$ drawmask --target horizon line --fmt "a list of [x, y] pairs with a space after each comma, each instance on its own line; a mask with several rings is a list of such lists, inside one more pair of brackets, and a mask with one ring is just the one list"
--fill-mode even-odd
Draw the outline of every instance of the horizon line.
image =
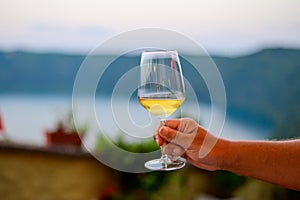
[[[13, 48], [9, 49], [0, 47], [0, 52], [9, 53], [14, 53], [19, 52], [37, 54], [57, 54], [61, 55], [78, 56], [85, 56], [89, 54], [93, 49], [89, 51], [83, 49], [81, 50], [58, 49], [48, 48], [44, 49], [30, 48]], [[299, 47], [283, 45], [275, 45], [273, 46], [267, 45], [263, 46], [254, 48], [250, 48], [246, 50], [244, 50], [239, 53], [234, 52], [228, 53], [224, 53], [224, 50], [206, 50], [209, 55], [209, 56], [216, 57], [226, 57], [230, 58], [241, 57], [251, 55], [260, 52], [264, 50], [280, 49], [291, 50], [300, 50], [300, 45]], [[107, 54], [105, 55], [112, 55], [117, 54], [117, 51], [109, 50], [107, 50]], [[190, 54], [187, 52], [183, 53], [186, 54]]]

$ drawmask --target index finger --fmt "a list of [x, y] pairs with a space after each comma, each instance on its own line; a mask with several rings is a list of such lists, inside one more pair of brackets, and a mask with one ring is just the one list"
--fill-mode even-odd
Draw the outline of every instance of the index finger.
[[162, 126], [159, 130], [158, 135], [163, 139], [174, 144], [176, 144], [180, 146], [184, 149], [188, 148], [192, 143], [195, 137], [195, 135], [193, 134], [186, 134], [179, 131], [166, 126]]
[[177, 130], [180, 125], [181, 121], [181, 119], [169, 119], [171, 120], [166, 120], [165, 122], [165, 126], [169, 127], [169, 128]]

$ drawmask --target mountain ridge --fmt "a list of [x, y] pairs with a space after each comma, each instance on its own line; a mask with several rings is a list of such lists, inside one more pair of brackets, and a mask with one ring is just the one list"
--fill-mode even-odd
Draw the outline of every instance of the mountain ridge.
[[[233, 110], [237, 113], [247, 113], [254, 116], [261, 116], [261, 119], [266, 119], [276, 126], [276, 132], [280, 135], [287, 135], [291, 133], [282, 133], [289, 129], [287, 124], [292, 124], [296, 129], [290, 130], [294, 133], [290, 136], [295, 136], [294, 132], [300, 133], [300, 128], [297, 128], [300, 121], [297, 112], [300, 108], [300, 65], [300, 50], [296, 49], [276, 48], [268, 48], [246, 55], [234, 57], [216, 56], [212, 56], [213, 61], [215, 62], [221, 74], [225, 86], [229, 110]], [[86, 56], [77, 54], [45, 53], [36, 53], [20, 51], [14, 52], [0, 52], [0, 94], [36, 94], [71, 95], [77, 72]], [[105, 71], [99, 84], [103, 84], [105, 86], [103, 91], [96, 91], [101, 95], [106, 95], [111, 93], [118, 79], [131, 68], [139, 65], [140, 56], [122, 56], [112, 62], [110, 67]], [[197, 94], [200, 101], [209, 102], [210, 98], [204, 81], [193, 70], [188, 61], [183, 60], [181, 65], [188, 66], [184, 68], [184, 73], [191, 82]]]

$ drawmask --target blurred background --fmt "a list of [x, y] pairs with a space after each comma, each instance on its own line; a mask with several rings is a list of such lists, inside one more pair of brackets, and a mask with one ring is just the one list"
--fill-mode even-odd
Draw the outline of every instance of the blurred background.
[[[204, 47], [215, 62], [223, 78], [227, 97], [227, 115], [222, 137], [234, 140], [286, 139], [300, 137], [300, 118], [298, 114], [300, 107], [300, 4], [298, 0], [228, 1], [176, 1], [144, 1], [130, 0], [126, 1], [66, 0], [39, 1], [1, 0], [0, 5], [0, 187], [0, 196], [6, 199], [162, 199], [166, 198], [185, 199], [296, 199], [300, 197], [299, 192], [289, 190], [270, 184], [226, 172], [209, 172], [188, 166], [183, 170], [167, 173], [154, 172], [145, 174], [130, 174], [113, 170], [94, 159], [83, 147], [81, 139], [98, 150], [103, 150], [103, 139], [93, 137], [98, 130], [96, 125], [91, 123], [90, 113], [84, 113], [80, 130], [75, 130], [72, 114], [72, 93], [74, 80], [81, 64], [89, 52], [107, 40], [123, 32], [141, 28], [152, 27], [173, 30], [189, 37]], [[97, 95], [96, 104], [109, 109], [111, 91], [122, 74], [139, 64], [140, 55], [124, 55], [113, 62], [100, 83], [107, 89]], [[191, 78], [194, 85], [200, 84], [196, 89], [200, 96], [201, 124], [208, 125], [210, 117], [210, 101], [205, 84], [193, 76], [193, 71], [186, 70], [186, 76]], [[108, 118], [108, 129], [104, 131], [116, 138], [116, 143], [123, 148], [131, 151], [144, 152], [157, 148], [152, 141], [147, 141], [147, 145], [127, 143], [119, 138], [120, 132], [112, 120]], [[141, 109], [137, 102], [133, 102], [131, 114]], [[98, 115], [103, 115], [110, 110], [100, 110]], [[108, 56], [114, 54], [113, 49], [107, 49]], [[189, 65], [183, 60], [181, 65]], [[82, 106], [79, 111], [85, 111]]]

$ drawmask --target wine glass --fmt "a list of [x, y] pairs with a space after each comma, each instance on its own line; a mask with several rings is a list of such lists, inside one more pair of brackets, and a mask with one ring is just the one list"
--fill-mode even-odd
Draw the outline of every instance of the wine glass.
[[[138, 99], [140, 104], [149, 112], [160, 119], [161, 123], [164, 124], [167, 117], [168, 117], [178, 109], [185, 99], [185, 91], [181, 67], [177, 51], [173, 50], [157, 50], [153, 51], [146, 51], [142, 52], [140, 66], [140, 81], [138, 91]], [[167, 155], [165, 151], [166, 142], [165, 141], [161, 149], [162, 154], [161, 158], [152, 160], [145, 163], [145, 167], [151, 170], [158, 170], [167, 171], [179, 169], [185, 166], [184, 158], [178, 157], [172, 157]]]

